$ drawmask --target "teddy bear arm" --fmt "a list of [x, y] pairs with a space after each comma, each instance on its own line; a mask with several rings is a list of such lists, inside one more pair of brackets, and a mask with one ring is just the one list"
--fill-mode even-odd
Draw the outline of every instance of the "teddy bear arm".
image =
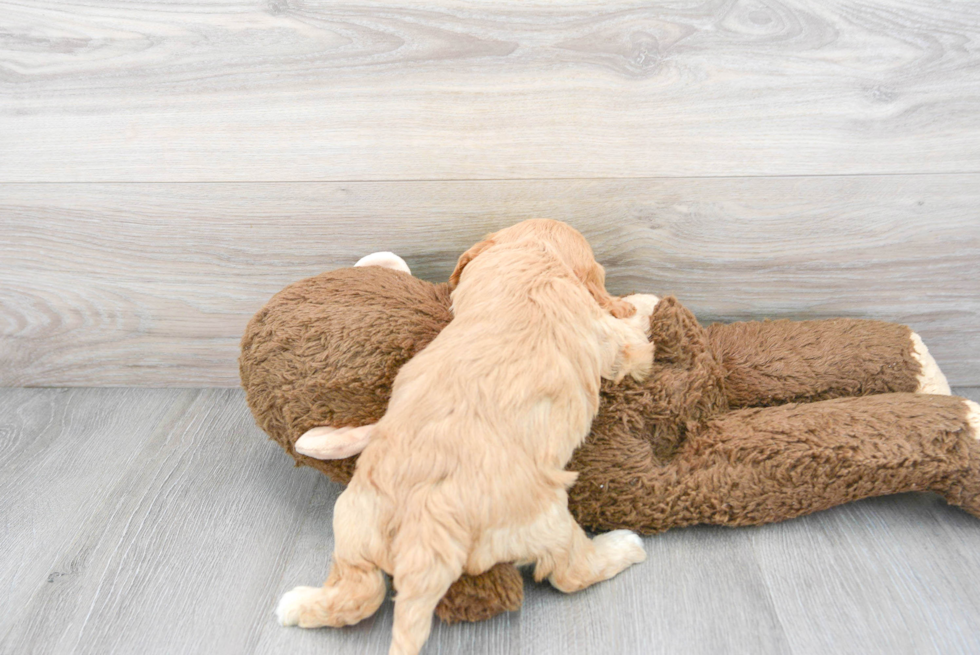
[[789, 402], [811, 401], [892, 392], [912, 392], [949, 393], [949, 388], [921, 340], [906, 326], [876, 321], [848, 319], [830, 319], [806, 321], [783, 320], [710, 325], [708, 329], [708, 338], [725, 371], [726, 390], [732, 408], [774, 405]]

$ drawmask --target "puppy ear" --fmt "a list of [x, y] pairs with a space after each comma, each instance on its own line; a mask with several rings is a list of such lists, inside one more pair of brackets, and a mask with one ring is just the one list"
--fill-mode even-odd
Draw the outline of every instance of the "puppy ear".
[[628, 318], [636, 314], [636, 308], [628, 302], [617, 297], [611, 296], [605, 288], [605, 270], [600, 264], [596, 263], [584, 272], [575, 271], [585, 284], [588, 291], [603, 309], [610, 312], [616, 318]]
[[462, 271], [474, 258], [488, 248], [494, 245], [493, 235], [489, 235], [487, 238], [473, 246], [461, 255], [454, 270], [449, 279], [449, 286], [450, 290], [454, 290], [459, 282]]

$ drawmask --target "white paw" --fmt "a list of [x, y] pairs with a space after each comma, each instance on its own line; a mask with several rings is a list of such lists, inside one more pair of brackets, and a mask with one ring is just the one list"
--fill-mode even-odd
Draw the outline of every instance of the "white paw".
[[633, 294], [622, 299], [633, 305], [637, 310], [633, 316], [623, 320], [649, 337], [650, 333], [650, 317], [660, 300], [657, 296], [650, 294]]
[[320, 460], [343, 459], [361, 453], [369, 442], [374, 425], [338, 428], [323, 426], [310, 429], [300, 437], [294, 445], [295, 452]]
[[950, 386], [935, 360], [930, 354], [925, 344], [917, 333], [912, 332], [911, 337], [913, 344], [913, 357], [920, 363], [921, 371], [918, 377], [919, 385], [917, 393], [947, 395], [951, 395]]
[[655, 348], [653, 343], [644, 340], [640, 343], [627, 345], [624, 350], [624, 358], [627, 363], [627, 373], [634, 379], [641, 382], [649, 376], [652, 370], [653, 365]]
[[294, 626], [299, 624], [302, 612], [322, 598], [324, 589], [320, 587], [297, 586], [282, 596], [276, 609], [276, 615], [280, 624], [284, 626]]
[[624, 567], [641, 562], [646, 559], [646, 554], [639, 536], [628, 530], [617, 530], [594, 537], [595, 547]]
[[368, 266], [378, 266], [400, 271], [410, 274], [412, 274], [406, 262], [400, 257], [391, 252], [383, 251], [370, 254], [362, 258], [354, 265], [355, 267]]
[[966, 419], [972, 431], [972, 436], [977, 439], [980, 439], [980, 404], [966, 399], [967, 411]]

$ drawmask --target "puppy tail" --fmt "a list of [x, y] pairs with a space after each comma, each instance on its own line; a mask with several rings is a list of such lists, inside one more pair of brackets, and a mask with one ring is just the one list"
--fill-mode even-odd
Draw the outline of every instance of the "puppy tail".
[[465, 547], [450, 535], [451, 528], [434, 520], [422, 518], [404, 522], [393, 549], [393, 585], [396, 591], [392, 640], [389, 655], [416, 655], [420, 651], [430, 632], [435, 608], [454, 582], [461, 576], [466, 557]]
[[429, 559], [430, 567], [423, 569], [413, 568], [409, 570], [402, 564], [392, 580], [396, 591], [392, 641], [389, 655], [415, 655], [420, 651], [430, 632], [435, 608], [454, 582], [459, 578], [462, 572], [462, 567], [444, 563], [420, 553], [409, 557], [415, 560]]

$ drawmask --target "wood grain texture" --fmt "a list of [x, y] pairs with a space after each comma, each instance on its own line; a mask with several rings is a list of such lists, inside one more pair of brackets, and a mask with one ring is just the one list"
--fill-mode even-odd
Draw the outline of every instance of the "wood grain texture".
[[[31, 519], [8, 524], [2, 566], [17, 573], [10, 586], [0, 624], [0, 653], [52, 653], [251, 652], [257, 626], [268, 615], [279, 578], [315, 478], [295, 473], [276, 455], [277, 448], [260, 437], [238, 391], [124, 390], [89, 389], [69, 392], [10, 390], [0, 391], [0, 421], [18, 430], [45, 420], [51, 408], [57, 419], [47, 438], [36, 443], [26, 432], [15, 459], [0, 464], [2, 485], [2, 515], [25, 515]], [[217, 645], [217, 650], [201, 648], [202, 640]]]
[[[390, 638], [392, 603], [387, 599], [376, 616], [348, 629], [307, 631], [279, 626], [271, 612], [280, 594], [298, 584], [317, 584], [325, 575], [333, 548], [332, 507], [341, 489], [310, 469], [300, 469], [252, 423], [241, 390], [50, 389], [0, 389], [0, 577], [5, 603], [0, 616], [0, 653], [63, 655], [208, 653], [224, 655], [384, 653]], [[932, 653], [975, 653], [980, 647], [980, 521], [928, 494], [907, 494], [859, 502], [778, 524], [755, 528], [695, 527], [643, 539], [649, 559], [607, 582], [569, 596], [528, 580], [524, 609], [477, 625], [435, 626], [425, 654], [630, 655], [743, 653], [785, 655]], [[953, 390], [980, 401], [980, 388]]]
[[[787, 632], [793, 652], [818, 653], [971, 653], [980, 651], [980, 629], [976, 628], [980, 611], [980, 595], [973, 580], [963, 572], [980, 568], [980, 537], [976, 518], [951, 509], [934, 496], [906, 494], [848, 505], [779, 526], [767, 526], [753, 534], [753, 547], [760, 561], [767, 562], [762, 572], [781, 624], [801, 627]], [[916, 602], [894, 602], [901, 598], [916, 598]], [[784, 556], [795, 549], [801, 557]]]
[[[71, 548], [74, 538], [90, 521], [90, 517], [115, 504], [114, 492], [143, 454], [149, 434], [173, 421], [174, 413], [186, 409], [197, 392], [189, 390], [160, 391], [131, 389], [114, 391], [110, 397], [98, 390], [83, 389], [19, 390], [0, 390], [0, 545], [0, 584], [6, 621], [0, 620], [0, 653], [14, 653], [4, 636], [13, 623], [28, 620], [26, 609], [33, 595], [47, 587], [63, 589], [90, 572], [93, 564], [88, 550]], [[70, 600], [59, 606], [59, 611], [69, 611]]]
[[980, 172], [980, 95], [978, 91], [980, 8], [976, 3], [915, 0], [850, 2], [709, 0], [705, 2], [454, 2], [336, 4], [319, 0], [212, 0], [190, 4], [152, 0], [6, 0], [0, 3], [0, 181], [184, 181], [458, 179], [957, 172]]
[[980, 384], [980, 175], [925, 176], [357, 183], [0, 185], [0, 386], [67, 385], [237, 386], [238, 342], [248, 319], [278, 290], [298, 279], [354, 263], [362, 254], [391, 249], [406, 258], [417, 276], [436, 281], [446, 280], [460, 252], [492, 230], [535, 215], [565, 219], [585, 233], [608, 270], [608, 286], [615, 292], [674, 293], [704, 321], [770, 318], [866, 317], [907, 323], [920, 332], [953, 384]]

